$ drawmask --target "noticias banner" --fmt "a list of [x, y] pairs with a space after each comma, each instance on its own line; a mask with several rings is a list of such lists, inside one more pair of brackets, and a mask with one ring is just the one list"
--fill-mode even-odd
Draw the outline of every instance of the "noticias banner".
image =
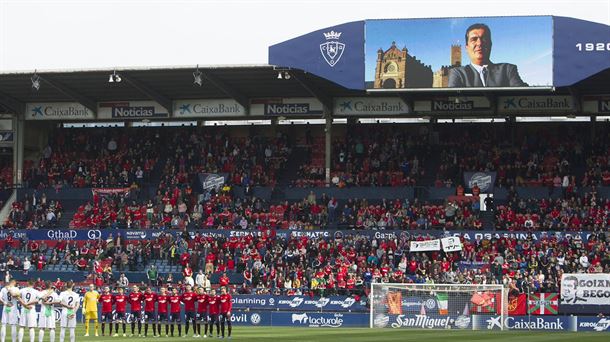
[[250, 111], [250, 115], [255, 116], [282, 116], [287, 117], [305, 115], [314, 115], [319, 116], [323, 114], [323, 106], [321, 102], [314, 98], [267, 98], [265, 99], [253, 99], [251, 102]]

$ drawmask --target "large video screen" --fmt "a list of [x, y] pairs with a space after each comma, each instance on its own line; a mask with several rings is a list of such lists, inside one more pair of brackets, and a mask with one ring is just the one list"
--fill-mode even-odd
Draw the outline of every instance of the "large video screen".
[[365, 26], [365, 80], [367, 89], [443, 88], [551, 87], [553, 83], [552, 77], [553, 33], [551, 16], [539, 17], [488, 17], [421, 19], [367, 20]]

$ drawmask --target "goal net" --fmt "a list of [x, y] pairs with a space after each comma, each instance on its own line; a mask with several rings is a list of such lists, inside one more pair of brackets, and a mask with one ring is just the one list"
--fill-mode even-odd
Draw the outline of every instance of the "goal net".
[[391, 283], [373, 283], [371, 287], [370, 299], [370, 328], [465, 329], [505, 329], [506, 318], [508, 314], [508, 292], [503, 285], [413, 284]]

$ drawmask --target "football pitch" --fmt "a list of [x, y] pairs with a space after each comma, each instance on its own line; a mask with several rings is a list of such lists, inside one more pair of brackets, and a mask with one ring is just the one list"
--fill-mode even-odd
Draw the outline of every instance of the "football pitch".
[[[398, 330], [390, 329], [346, 328], [310, 328], [248, 327], [234, 326], [232, 340], [239, 341], [310, 341], [320, 342], [331, 341], [336, 342], [340, 341], [359, 342], [403, 341], [448, 342], [475, 341], [513, 341], [522, 342], [551, 341], [570, 341], [605, 342], [609, 341], [610, 333], [582, 332], [510, 331], [494, 331], [432, 330], [402, 329]], [[77, 330], [76, 341], [99, 342], [140, 341], [150, 340], [161, 342], [167, 342], [179, 340], [190, 341], [202, 341], [219, 340], [215, 337], [211, 338], [176, 337], [147, 338], [141, 337], [129, 337], [130, 326], [126, 337], [93, 337], [84, 337], [84, 326], [80, 324]], [[47, 334], [45, 341], [49, 340]], [[28, 336], [26, 331], [25, 341]], [[68, 336], [65, 341], [69, 341]]]

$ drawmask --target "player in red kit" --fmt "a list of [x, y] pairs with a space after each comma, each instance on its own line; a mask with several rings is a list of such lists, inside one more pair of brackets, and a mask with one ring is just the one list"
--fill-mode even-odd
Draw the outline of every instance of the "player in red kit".
[[187, 283], [185, 291], [182, 295], [181, 298], [182, 303], [184, 303], [185, 319], [185, 336], [188, 336], [190, 323], [193, 322], [193, 329], [194, 333], [193, 337], [198, 337], [195, 326], [196, 317], [195, 316], [195, 311], [196, 293], [192, 291], [192, 286]]
[[119, 287], [118, 290], [118, 294], [114, 296], [114, 300], [116, 307], [115, 309], [116, 313], [115, 328], [115, 332], [114, 336], [118, 336], [119, 330], [119, 323], [122, 323], [123, 332], [123, 336], [126, 336], [126, 307], [128, 298], [124, 293], [124, 289]]
[[106, 323], [109, 323], [109, 336], [112, 336], [112, 319], [113, 313], [112, 315], [114, 300], [114, 296], [110, 293], [110, 289], [107, 285], [106, 287], [104, 287], [102, 295], [100, 296], [99, 301], [102, 305], [101, 321], [102, 323], [102, 336], [105, 336], [105, 327]]
[[208, 313], [207, 315], [208, 307], [208, 302], [207, 304], [208, 296], [202, 286], [197, 289], [197, 335], [201, 337], [201, 324], [203, 321], [204, 327], [204, 333], [203, 338], [207, 337], [208, 329]]
[[216, 323], [217, 337], [220, 337], [220, 326], [218, 318], [219, 310], [219, 298], [216, 294], [215, 290], [211, 290], [211, 292], [208, 298], [209, 328], [209, 337], [213, 337], [214, 324]]
[[157, 324], [158, 336], [161, 336], [161, 323], [165, 321], [165, 334], [167, 338], [169, 334], [169, 322], [168, 311], [169, 295], [165, 287], [162, 287], [158, 296], [157, 297], [157, 303], [158, 301], [157, 310], [158, 308]]
[[171, 325], [170, 328], [171, 336], [174, 337], [174, 323], [177, 323], [178, 331], [178, 337], [181, 337], [181, 319], [180, 315], [181, 311], [181, 297], [178, 293], [178, 289], [174, 286], [172, 293], [169, 297], [170, 311], [170, 316], [169, 321]]
[[129, 336], [134, 336], [134, 332], [137, 320], [138, 332], [138, 336], [141, 337], [142, 319], [142, 312], [141, 314], [142, 306], [142, 302], [144, 298], [140, 290], [139, 286], [135, 285], [132, 287], [132, 291], [129, 295], [129, 301], [131, 309], [132, 318], [131, 327], [131, 335]]
[[232, 297], [227, 291], [227, 287], [221, 287], [221, 294], [219, 297], [219, 305], [220, 313], [219, 317], [221, 324], [222, 339], [225, 335], [225, 322], [227, 323], [228, 337], [230, 340], [232, 332], [231, 314], [232, 306]]
[[155, 304], [157, 300], [157, 295], [148, 286], [144, 294], [144, 299], [145, 323], [145, 327], [144, 332], [145, 330], [144, 336], [147, 337], [148, 335], [148, 329], [149, 323], [152, 323], [153, 335], [155, 337], [157, 336], [156, 329], [156, 323]]

